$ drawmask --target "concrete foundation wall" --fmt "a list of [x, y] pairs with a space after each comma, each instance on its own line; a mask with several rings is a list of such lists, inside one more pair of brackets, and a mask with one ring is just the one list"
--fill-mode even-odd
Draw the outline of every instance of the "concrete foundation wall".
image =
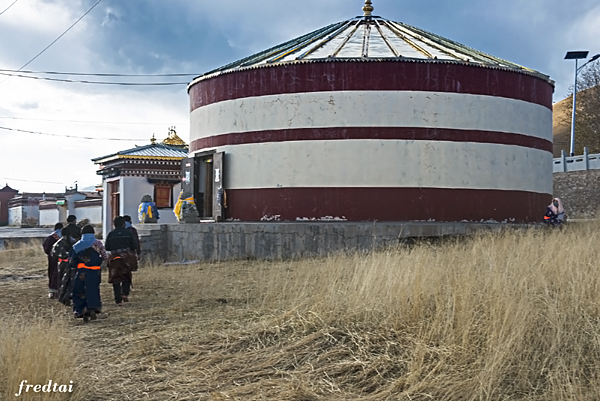
[[482, 231], [499, 231], [508, 227], [522, 227], [518, 225], [510, 225], [494, 223], [468, 223], [388, 222], [352, 222], [282, 223], [212, 223], [190, 224], [152, 224], [136, 225], [140, 235], [143, 257], [149, 260], [176, 261], [189, 260], [219, 260], [252, 258], [265, 259], [274, 259], [321, 255], [345, 251], [359, 251], [396, 245], [405, 238], [418, 237], [437, 237], [447, 235], [467, 235]]

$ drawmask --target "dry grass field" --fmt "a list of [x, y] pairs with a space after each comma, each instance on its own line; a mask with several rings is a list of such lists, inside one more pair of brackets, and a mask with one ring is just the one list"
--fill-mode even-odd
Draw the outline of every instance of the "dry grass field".
[[[512, 231], [432, 244], [425, 242], [371, 253], [285, 261], [241, 261], [168, 266], [147, 264], [135, 274], [131, 302], [120, 308], [111, 303], [111, 287], [103, 282], [102, 293], [108, 318], [83, 325], [81, 320], [71, 319], [68, 310], [46, 297], [44, 279], [0, 281], [0, 397], [5, 400], [28, 399], [115, 400], [284, 400], [600, 400], [600, 275], [598, 271], [600, 232], [598, 225], [578, 225], [559, 230]], [[37, 246], [0, 252], [0, 275], [44, 275], [44, 255]], [[34, 398], [32, 393], [15, 397], [24, 378], [30, 383], [74, 382], [75, 393]]]

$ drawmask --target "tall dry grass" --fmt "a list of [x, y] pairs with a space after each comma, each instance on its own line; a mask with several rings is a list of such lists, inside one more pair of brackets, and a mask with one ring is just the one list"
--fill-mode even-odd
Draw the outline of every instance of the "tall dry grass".
[[[90, 360], [78, 362], [78, 378], [90, 381], [92, 399], [273, 400], [289, 401], [328, 400], [600, 400], [600, 284], [597, 272], [599, 225], [572, 225], [562, 230], [509, 231], [430, 244], [426, 242], [376, 252], [287, 261], [238, 261], [179, 266], [145, 265], [135, 275], [131, 304], [111, 311], [111, 318], [86, 328], [54, 318], [0, 322], [0, 343], [5, 349], [25, 352], [54, 331], [56, 338], [65, 338], [65, 329], [75, 341], [93, 342], [96, 346], [88, 352]], [[44, 345], [33, 355], [12, 359], [14, 367], [0, 371], [3, 378], [13, 374], [15, 383], [24, 372], [34, 367], [47, 372], [60, 370], [54, 358], [29, 362], [44, 355]], [[30, 327], [37, 327], [28, 342], [3, 342], [5, 338], [25, 338]], [[8, 335], [3, 330], [5, 323], [16, 325]], [[110, 301], [110, 287], [104, 287], [106, 303]], [[68, 373], [71, 365], [65, 359], [60, 364]], [[58, 342], [49, 349], [60, 349]]]
[[210, 268], [196, 276], [196, 281], [205, 280], [204, 295], [213, 291], [215, 297], [227, 285], [229, 295], [247, 300], [263, 319], [245, 332], [226, 337], [227, 345], [208, 349], [223, 352], [197, 358], [203, 365], [217, 364], [221, 374], [248, 384], [222, 394], [244, 398], [259, 386], [262, 393], [278, 386], [263, 379], [277, 376], [295, 378], [298, 391], [289, 398], [330, 399], [348, 392], [361, 399], [528, 400], [600, 400], [600, 285], [598, 263], [600, 234], [597, 225], [577, 225], [558, 231], [508, 231], [500, 235], [492, 234], [435, 245], [424, 244], [368, 254], [344, 255], [320, 259], [258, 264], [256, 272], [248, 275], [245, 282], [229, 283], [226, 278], [209, 277]]
[[[77, 345], [68, 335], [66, 318], [57, 313], [51, 316], [32, 315], [28, 310], [13, 316], [5, 316], [0, 319], [0, 400], [80, 400], [85, 399], [85, 390], [81, 381], [82, 376], [75, 370], [78, 363]], [[52, 379], [52, 388], [55, 383], [66, 385], [73, 383], [73, 392], [34, 392], [32, 387], [16, 396], [20, 391], [20, 385], [24, 379], [28, 382], [24, 384], [36, 384], [45, 385]], [[63, 388], [68, 391], [68, 387]]]
[[0, 250], [0, 264], [7, 263], [14, 263], [14, 261], [28, 260], [38, 258], [44, 260], [46, 256], [44, 252], [40, 240], [30, 240], [14, 244], [8, 242], [5, 249]]

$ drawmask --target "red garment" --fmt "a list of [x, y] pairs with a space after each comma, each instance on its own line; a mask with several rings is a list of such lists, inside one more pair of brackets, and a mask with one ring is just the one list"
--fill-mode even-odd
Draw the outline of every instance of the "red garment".
[[109, 277], [108, 282], [113, 283], [132, 282], [132, 271], [137, 271], [137, 256], [133, 250], [129, 250], [127, 251], [115, 252], [110, 255], [108, 262]]

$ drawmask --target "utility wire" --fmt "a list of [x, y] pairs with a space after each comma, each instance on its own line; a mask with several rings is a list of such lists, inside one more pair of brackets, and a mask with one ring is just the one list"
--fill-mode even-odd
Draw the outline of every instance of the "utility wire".
[[6, 9], [1, 12], [0, 11], [0, 15], [1, 15], [10, 9], [18, 0], [13, 0], [15, 1], [6, 8]]
[[63, 185], [64, 183], [57, 182], [43, 181], [29, 180], [12, 178], [4, 177], [0, 177], [0, 179], [8, 181], [15, 181], [28, 182], [41, 183], [54, 184], [58, 184]]
[[9, 77], [14, 77], [27, 78], [31, 79], [52, 81], [74, 83], [91, 84], [110, 85], [133, 86], [163, 86], [184, 85], [188, 85], [190, 82], [170, 82], [148, 83], [121, 82], [92, 81], [82, 80], [76, 80], [42, 77], [22, 75], [20, 74], [4, 73], [0, 72], [0, 75], [5, 75]]
[[0, 69], [0, 72], [5, 72], [18, 73], [16, 72], [31, 74], [63, 75], [84, 76], [94, 76], [117, 77], [167, 77], [190, 76], [197, 76], [202, 75], [197, 73], [190, 74], [182, 73], [160, 74], [126, 74], [104, 73], [86, 73], [66, 72], [44, 71], [13, 70], [7, 69]]
[[[78, 120], [70, 120], [48, 119], [37, 119], [17, 117], [7, 116], [0, 116], [0, 119], [11, 119], [15, 120], [36, 121], [71, 123], [99, 124], [125, 125], [152, 125], [159, 126], [157, 125], [166, 126], [166, 125], [171, 126], [174, 124], [172, 122], [168, 123], [162, 122], [120, 122], [100, 121]], [[182, 123], [181, 125], [186, 125]]]
[[138, 141], [143, 141], [146, 139], [136, 139], [114, 138], [107, 138], [91, 137], [75, 136], [66, 134], [64, 135], [48, 133], [35, 131], [31, 131], [5, 127], [0, 126], [0, 129], [3, 130], [13, 131], [34, 134], [52, 136], [56, 137], [80, 139], [93, 140], [119, 141], [131, 141], [129, 142]]
[[[18, 71], [22, 70], [24, 68], [36, 59], [68, 32], [82, 19], [98, 5], [102, 0], [97, 0], [97, 2], [87, 11], [68, 28], [60, 35], [53, 41], [29, 61], [22, 66], [20, 67]], [[1, 82], [0, 83], [2, 83], [11, 77], [7, 77]]]

